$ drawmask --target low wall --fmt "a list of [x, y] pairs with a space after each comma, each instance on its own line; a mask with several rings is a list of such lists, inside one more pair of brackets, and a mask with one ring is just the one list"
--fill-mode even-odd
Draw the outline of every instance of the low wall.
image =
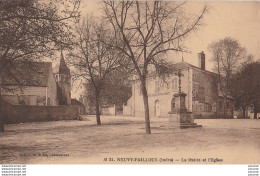
[[9, 103], [5, 102], [3, 104], [3, 109], [4, 123], [8, 124], [15, 123], [33, 122], [38, 121], [48, 121], [69, 120], [75, 120], [78, 118], [80, 111], [79, 107], [75, 105], [67, 106], [37, 106], [17, 105], [13, 105]]
[[207, 112], [193, 112], [193, 117], [196, 119], [226, 119], [233, 118], [231, 113], [230, 112], [225, 115], [223, 114], [225, 113], [221, 113]]
[[75, 105], [79, 107], [80, 115], [85, 115], [85, 106], [83, 105]]

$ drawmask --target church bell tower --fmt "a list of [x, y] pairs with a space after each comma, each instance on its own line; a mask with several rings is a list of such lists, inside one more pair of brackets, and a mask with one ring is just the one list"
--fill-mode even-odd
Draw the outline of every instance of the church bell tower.
[[70, 105], [71, 103], [71, 77], [70, 70], [67, 66], [65, 62], [64, 57], [62, 52], [61, 50], [60, 58], [59, 62], [57, 64], [54, 68], [53, 72], [54, 72], [55, 79], [57, 84], [57, 91], [59, 103], [59, 105]]

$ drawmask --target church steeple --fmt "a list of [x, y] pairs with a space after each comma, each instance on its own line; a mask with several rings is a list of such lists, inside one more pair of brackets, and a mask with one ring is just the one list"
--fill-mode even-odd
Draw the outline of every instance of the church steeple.
[[71, 77], [70, 70], [67, 66], [63, 55], [62, 50], [60, 54], [60, 59], [56, 66], [54, 67], [53, 72], [57, 83], [58, 89], [57, 88], [58, 94], [58, 98], [60, 103], [58, 104], [62, 105], [71, 104], [71, 95], [70, 90], [71, 92]]
[[60, 60], [57, 64], [54, 69], [54, 74], [61, 74], [69, 76], [70, 74], [70, 70], [67, 66], [65, 62], [65, 60], [63, 54], [61, 49]]
[[60, 61], [60, 65], [66, 65], [65, 62], [64, 57], [61, 49]]

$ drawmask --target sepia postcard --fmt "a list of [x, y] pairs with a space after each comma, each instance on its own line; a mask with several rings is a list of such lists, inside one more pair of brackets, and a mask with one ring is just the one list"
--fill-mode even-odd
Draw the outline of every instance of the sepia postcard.
[[28, 0], [1, 0], [0, 5], [0, 164], [154, 164], [211, 164], [260, 164], [260, 5], [259, 1], [116, 1], [80, 0], [67, 1], [53, 0], [42, 1]]

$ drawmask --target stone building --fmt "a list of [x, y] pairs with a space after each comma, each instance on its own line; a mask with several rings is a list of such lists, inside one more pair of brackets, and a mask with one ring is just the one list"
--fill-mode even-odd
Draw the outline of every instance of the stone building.
[[[217, 74], [209, 71], [205, 70], [205, 54], [202, 52], [198, 54], [198, 67], [192, 65], [186, 62], [182, 61], [173, 65], [173, 70], [180, 72], [182, 76], [180, 77], [181, 83], [181, 91], [187, 94], [186, 99], [186, 103], [185, 105], [189, 112], [193, 112], [194, 118], [202, 118], [233, 117], [233, 105], [231, 97], [224, 98], [218, 89], [217, 78]], [[150, 75], [147, 79], [147, 88], [149, 104], [149, 112], [151, 117], [168, 117], [168, 113], [171, 109], [171, 102], [174, 94], [179, 91], [179, 78], [176, 74], [172, 74], [172, 75], [164, 79], [160, 78], [154, 74], [155, 75]], [[129, 100], [126, 106], [124, 106], [124, 115], [144, 116], [144, 109], [143, 100], [140, 82], [138, 79], [134, 79], [132, 85], [132, 96]], [[224, 113], [224, 102], [227, 108], [226, 108]]]
[[1, 77], [3, 79], [0, 81], [1, 85], [1, 95], [4, 100], [14, 105], [36, 105], [40, 106], [44, 105], [48, 106], [63, 105], [70, 105], [71, 103], [70, 91], [71, 87], [70, 78], [70, 69], [66, 66], [62, 52], [61, 55], [60, 61], [53, 70], [51, 62], [32, 62], [24, 64], [19, 62], [19, 70], [11, 70], [16, 76], [9, 77], [4, 71]]

